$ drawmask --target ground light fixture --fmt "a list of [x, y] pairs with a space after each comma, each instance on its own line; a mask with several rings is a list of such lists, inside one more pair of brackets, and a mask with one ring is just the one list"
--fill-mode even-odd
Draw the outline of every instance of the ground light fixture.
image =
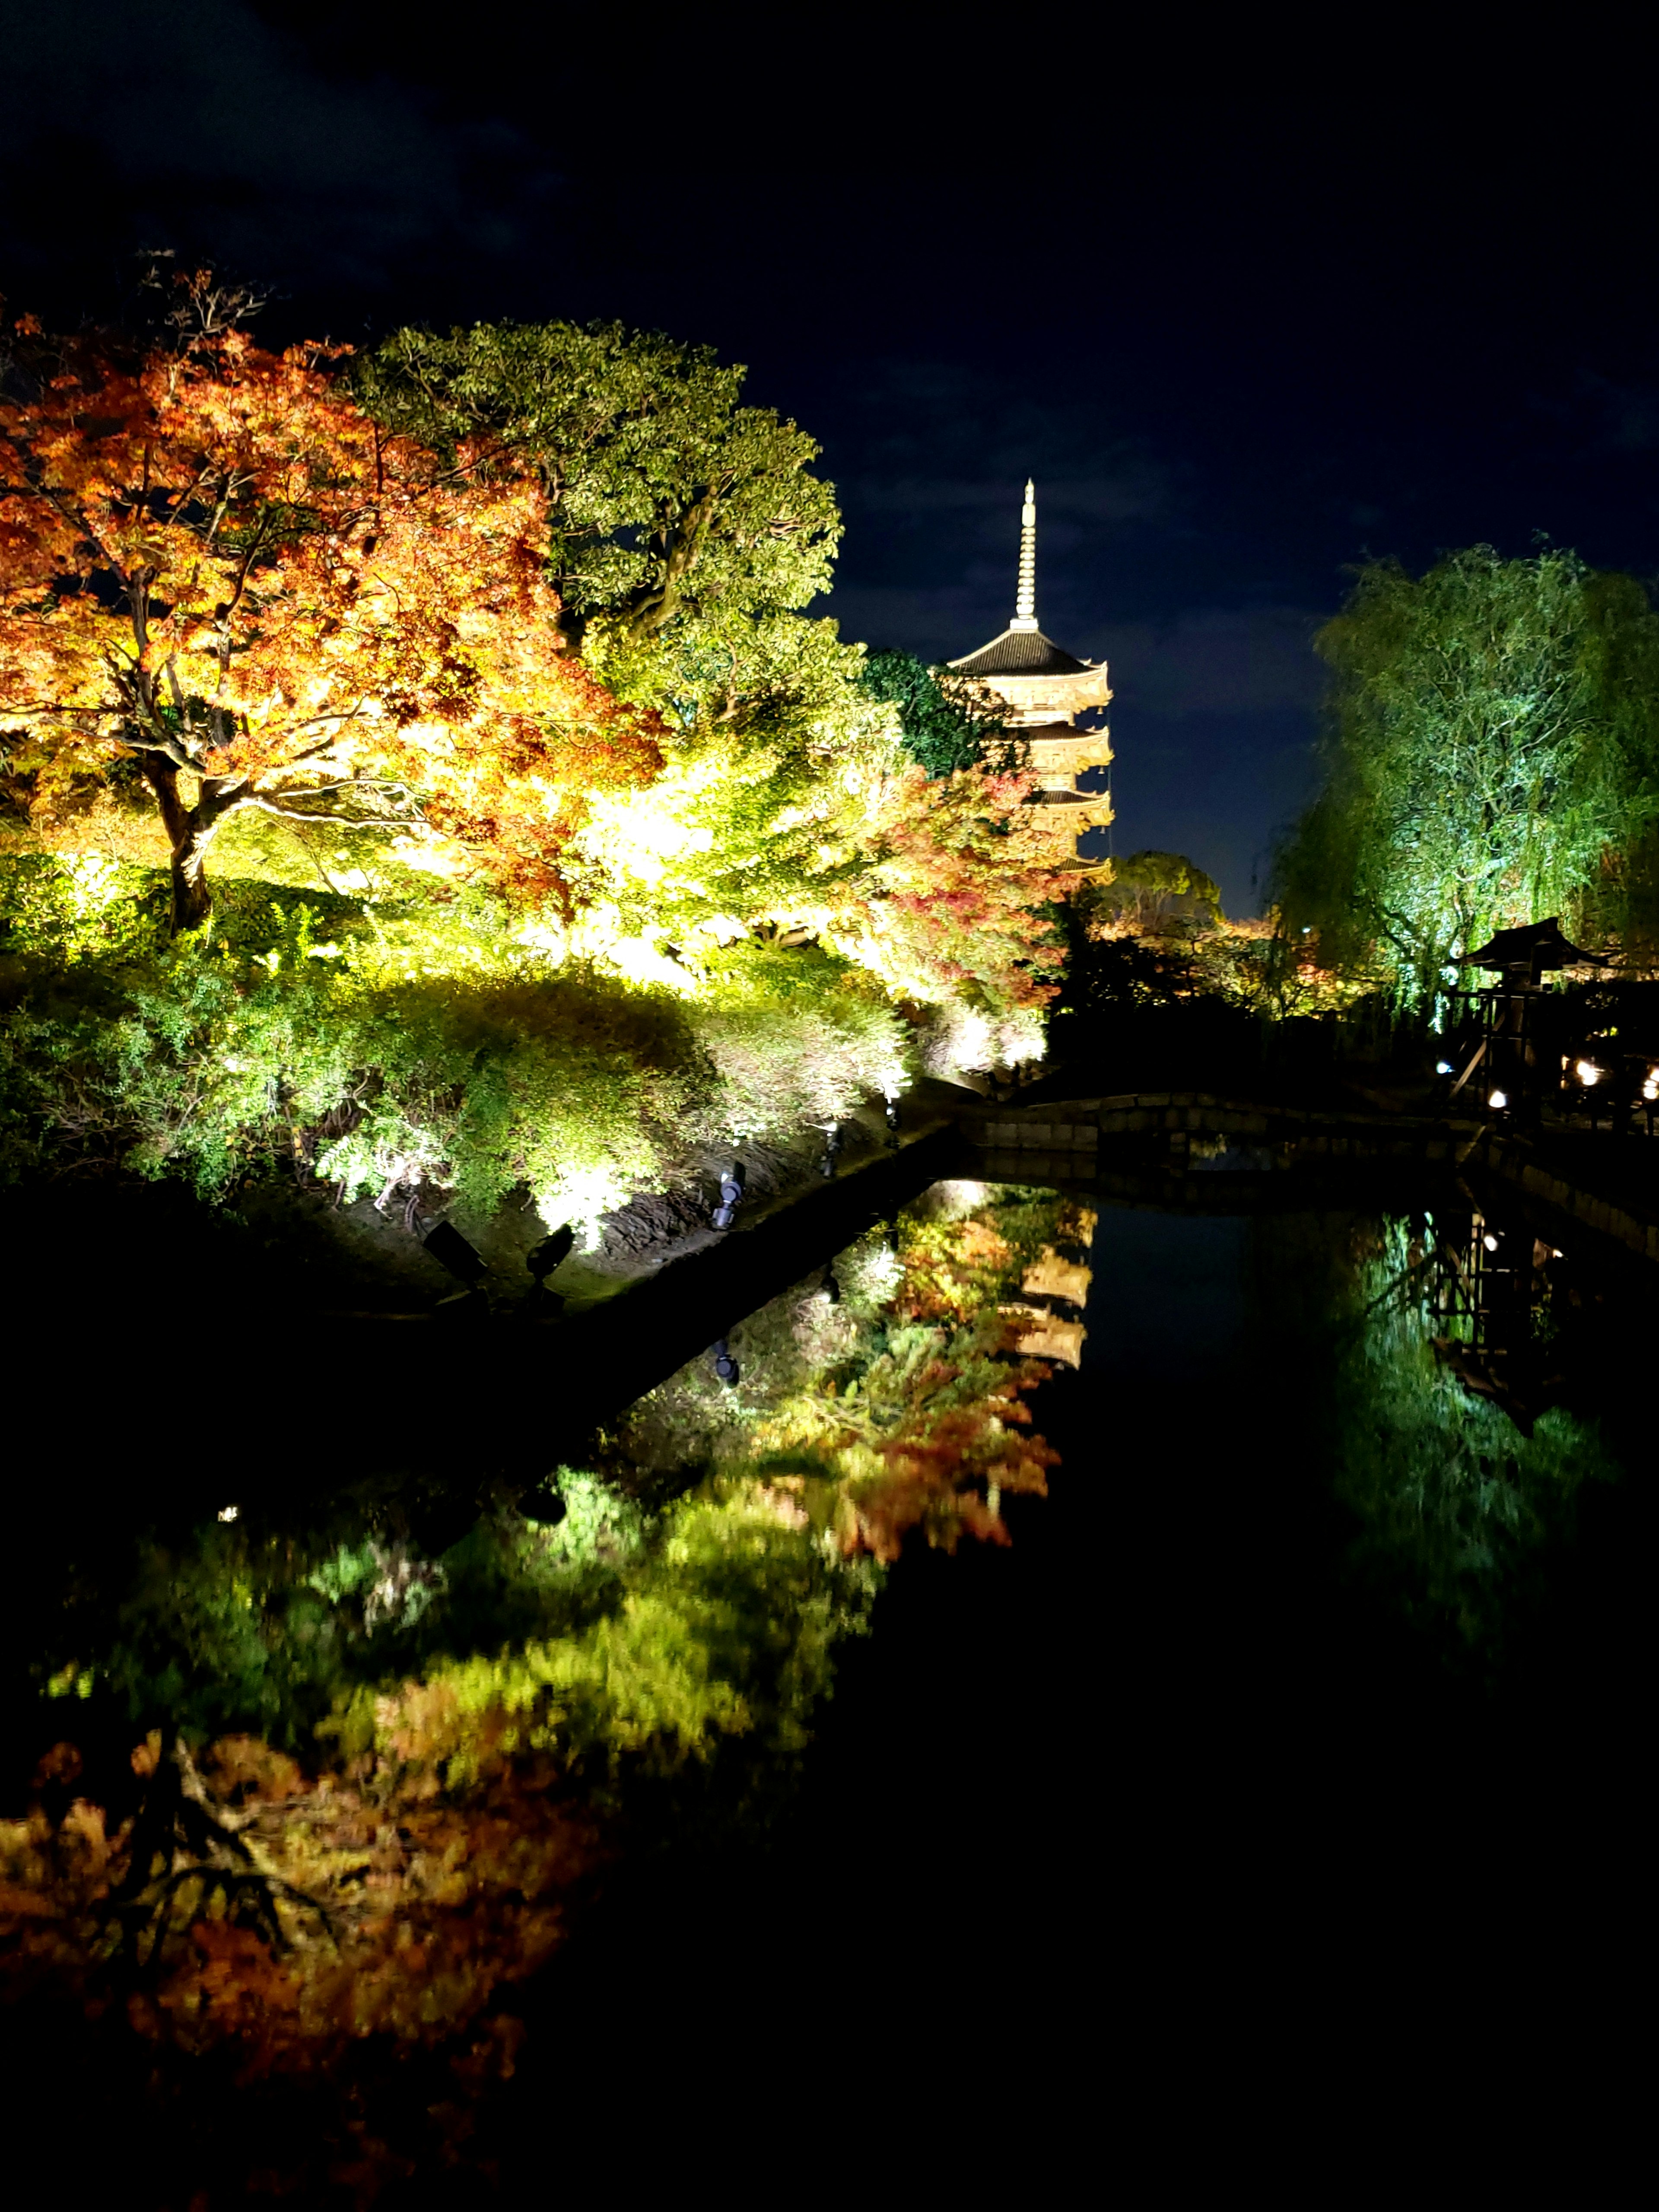
[[1498, 1249], [1499, 1239], [1494, 1233], [1487, 1232], [1483, 1237], [1482, 1241], [1485, 1248], [1488, 1252], [1495, 1252]]
[[1580, 1082], [1586, 1087], [1592, 1087], [1600, 1080], [1601, 1071], [1595, 1064], [1580, 1058], [1576, 1064], [1575, 1072]]
[[1508, 1106], [1507, 1094], [1500, 1090], [1495, 1090], [1491, 1092], [1487, 1102], [1490, 1108], [1501, 1110]]
[[1440, 1060], [1436, 1062], [1436, 1074], [1444, 1076], [1453, 1073], [1452, 1064], [1443, 1060]]

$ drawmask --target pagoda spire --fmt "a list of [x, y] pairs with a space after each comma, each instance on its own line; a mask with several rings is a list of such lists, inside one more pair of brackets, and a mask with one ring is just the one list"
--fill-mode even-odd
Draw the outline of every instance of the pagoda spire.
[[1034, 483], [1028, 478], [1022, 510], [1021, 544], [1018, 575], [1016, 611], [1011, 628], [1015, 631], [1036, 632], [1035, 573], [1036, 561], [1036, 508]]

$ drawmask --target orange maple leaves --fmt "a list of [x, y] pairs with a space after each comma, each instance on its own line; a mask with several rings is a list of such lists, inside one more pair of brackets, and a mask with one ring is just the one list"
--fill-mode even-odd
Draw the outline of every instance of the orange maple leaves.
[[42, 742], [41, 803], [71, 778], [137, 753], [157, 790], [181, 772], [197, 781], [167, 824], [176, 848], [204, 849], [220, 818], [237, 807], [437, 830], [471, 848], [498, 879], [537, 895], [560, 889], [560, 859], [590, 790], [647, 782], [661, 764], [653, 717], [617, 702], [566, 649], [556, 598], [544, 580], [545, 496], [529, 478], [476, 482], [374, 424], [329, 377], [332, 349], [301, 345], [273, 356], [235, 330], [199, 337], [180, 351], [129, 359], [99, 337], [15, 354], [0, 391], [0, 717], [29, 725]]
[[975, 984], [999, 1011], [1041, 1007], [1054, 996], [1064, 948], [1042, 911], [1068, 896], [1076, 875], [1054, 861], [1052, 847], [1025, 801], [1034, 786], [1029, 775], [969, 769], [930, 781], [919, 767], [893, 780], [875, 825], [878, 842], [877, 894], [861, 900], [841, 932], [858, 957], [897, 994], [925, 999], [951, 995], [963, 983]]

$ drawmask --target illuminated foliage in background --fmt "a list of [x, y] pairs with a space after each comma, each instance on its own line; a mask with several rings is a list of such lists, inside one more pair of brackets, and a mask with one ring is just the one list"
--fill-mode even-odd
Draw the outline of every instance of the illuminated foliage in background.
[[562, 647], [556, 599], [545, 582], [546, 500], [529, 477], [439, 480], [429, 455], [377, 428], [329, 374], [326, 348], [263, 352], [240, 331], [208, 328], [173, 349], [131, 357], [119, 343], [91, 335], [49, 345], [27, 332], [5, 367], [0, 414], [0, 712], [36, 733], [40, 757], [34, 805], [46, 811], [76, 781], [135, 758], [152, 787], [172, 845], [177, 925], [205, 917], [204, 853], [222, 820], [240, 808], [425, 824], [476, 850], [520, 890], [545, 896], [560, 885], [559, 860], [589, 789], [647, 780], [659, 761], [647, 720], [623, 710]]
[[1113, 862], [1090, 879], [1079, 898], [1079, 908], [1096, 935], [1115, 931], [1142, 934], [1179, 933], [1196, 928], [1219, 928], [1223, 924], [1219, 890], [1212, 878], [1184, 855], [1144, 849]]
[[1446, 559], [1418, 580], [1391, 562], [1363, 568], [1344, 608], [1315, 641], [1332, 671], [1322, 788], [1278, 857], [1278, 887], [1286, 932], [1317, 938], [1322, 963], [1370, 973], [1404, 1003], [1431, 1001], [1451, 978], [1450, 962], [1498, 928], [1608, 906], [1607, 877], [1617, 883], [1659, 802], [1659, 623], [1641, 586], [1630, 577], [1591, 572], [1572, 555], [1552, 550], [1512, 562], [1480, 546]]
[[1342, 1012], [1369, 994], [1369, 981], [1320, 966], [1310, 939], [1289, 937], [1275, 912], [1261, 919], [1231, 920], [1223, 914], [1214, 881], [1184, 855], [1148, 851], [1128, 856], [1083, 882], [1073, 894], [1067, 918], [1071, 939], [1060, 1017], [1069, 1029], [1077, 1018], [1109, 1027], [1131, 1011], [1205, 1008], [1277, 1018]]

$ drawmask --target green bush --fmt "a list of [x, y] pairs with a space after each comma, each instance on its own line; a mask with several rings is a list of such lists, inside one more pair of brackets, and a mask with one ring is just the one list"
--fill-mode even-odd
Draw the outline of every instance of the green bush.
[[393, 908], [264, 884], [228, 884], [210, 930], [170, 940], [160, 874], [116, 863], [33, 857], [0, 868], [0, 909], [10, 1010], [0, 1049], [0, 1147], [11, 1176], [63, 1154], [99, 1158], [149, 1176], [179, 1175], [216, 1200], [246, 1177], [302, 1161], [349, 1197], [434, 1185], [488, 1211], [511, 1188], [526, 1186], [546, 1219], [592, 1222], [635, 1194], [665, 1188], [689, 1140], [736, 1140], [843, 1115], [861, 1097], [904, 1087], [903, 1024], [845, 964], [825, 952], [742, 946], [723, 957], [700, 998], [629, 981], [592, 962], [556, 964], [519, 939], [493, 902], [459, 895]]

